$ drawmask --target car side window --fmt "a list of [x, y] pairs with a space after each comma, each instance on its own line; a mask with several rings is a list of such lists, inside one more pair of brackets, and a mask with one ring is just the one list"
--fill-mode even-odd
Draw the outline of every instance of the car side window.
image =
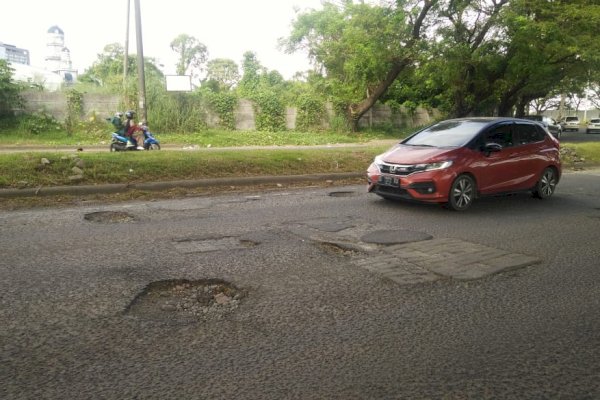
[[504, 148], [513, 146], [513, 138], [511, 126], [513, 124], [501, 124], [492, 128], [484, 133], [482, 137], [482, 145], [489, 143], [496, 143], [500, 145]]
[[521, 145], [538, 142], [544, 140], [545, 134], [542, 129], [537, 129], [538, 127], [536, 125], [532, 124], [517, 123], [515, 126], [515, 143]]

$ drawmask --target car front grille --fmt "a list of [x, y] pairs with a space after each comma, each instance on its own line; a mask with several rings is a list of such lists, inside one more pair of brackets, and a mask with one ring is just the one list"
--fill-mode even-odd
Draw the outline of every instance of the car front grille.
[[381, 173], [383, 173], [401, 176], [406, 176], [411, 174], [417, 170], [414, 165], [409, 165], [389, 164], [385, 164], [381, 163], [383, 164], [378, 164], [379, 169]]

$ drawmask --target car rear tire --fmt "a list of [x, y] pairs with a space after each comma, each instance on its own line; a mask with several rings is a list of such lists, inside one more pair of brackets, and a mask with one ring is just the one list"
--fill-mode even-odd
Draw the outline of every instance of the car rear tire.
[[537, 183], [535, 188], [533, 192], [534, 197], [541, 199], [545, 199], [550, 197], [553, 195], [556, 186], [558, 182], [558, 176], [556, 171], [554, 168], [548, 167], [543, 172], [540, 179]]
[[470, 176], [465, 174], [457, 177], [453, 182], [449, 192], [448, 203], [449, 208], [455, 211], [464, 211], [470, 207], [476, 195], [476, 185], [474, 179]]

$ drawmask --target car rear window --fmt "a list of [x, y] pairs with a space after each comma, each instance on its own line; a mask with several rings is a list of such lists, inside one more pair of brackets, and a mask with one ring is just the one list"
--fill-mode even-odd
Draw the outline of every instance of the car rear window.
[[578, 117], [566, 117], [565, 121], [578, 121]]
[[488, 124], [488, 121], [466, 120], [451, 120], [436, 124], [421, 131], [402, 142], [404, 145], [439, 147], [457, 147], [465, 145], [477, 135], [484, 126]]
[[596, 124], [600, 123], [600, 119], [592, 119], [591, 118], [590, 123]]

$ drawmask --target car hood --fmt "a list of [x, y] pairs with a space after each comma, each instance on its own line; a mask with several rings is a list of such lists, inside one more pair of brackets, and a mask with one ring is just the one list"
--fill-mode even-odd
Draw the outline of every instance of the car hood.
[[449, 160], [454, 158], [454, 154], [457, 152], [458, 148], [440, 148], [420, 146], [410, 146], [398, 144], [380, 156], [383, 161], [394, 164], [416, 164]]

